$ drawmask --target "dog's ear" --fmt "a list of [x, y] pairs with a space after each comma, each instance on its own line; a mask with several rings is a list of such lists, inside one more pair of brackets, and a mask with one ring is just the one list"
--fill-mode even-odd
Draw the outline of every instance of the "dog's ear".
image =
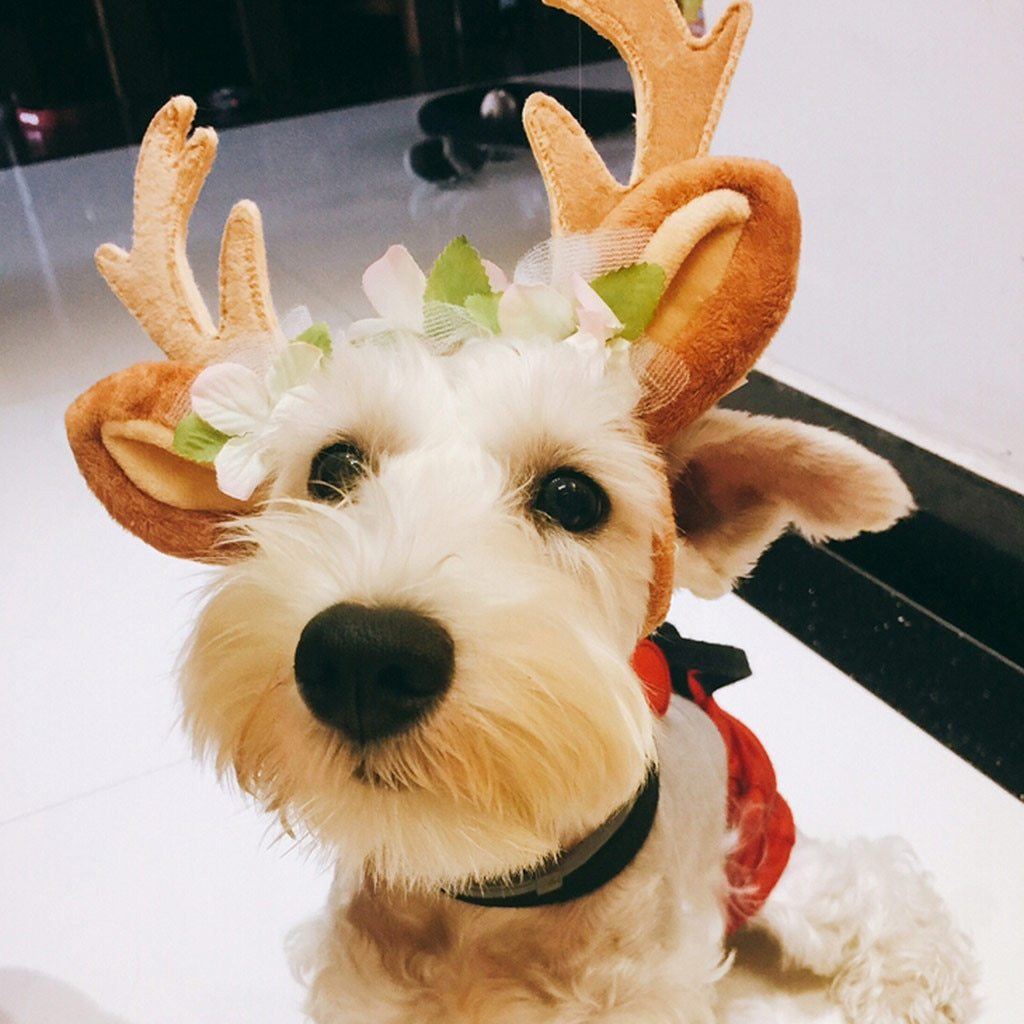
[[140, 364], [99, 381], [73, 403], [66, 413], [67, 434], [78, 466], [90, 487], [114, 519], [158, 550], [175, 556], [206, 561], [221, 560], [232, 550], [219, 543], [222, 528], [233, 516], [249, 511], [249, 505], [227, 497], [218, 490], [213, 466], [185, 459], [173, 450], [173, 439], [182, 401], [201, 366], [175, 362]]
[[793, 421], [715, 409], [682, 430], [668, 447], [673, 506], [679, 541], [676, 564], [676, 583], [703, 597], [716, 597], [728, 591], [738, 579], [750, 572], [765, 549], [791, 525], [811, 540], [846, 539], [865, 531], [884, 531], [913, 509], [913, 497], [897, 473], [886, 461], [841, 434]]

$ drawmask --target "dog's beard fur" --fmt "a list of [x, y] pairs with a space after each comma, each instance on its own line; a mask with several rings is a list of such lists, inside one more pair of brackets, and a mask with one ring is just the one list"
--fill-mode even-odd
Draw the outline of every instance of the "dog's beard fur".
[[[307, 834], [328, 849], [342, 870], [407, 887], [456, 886], [533, 867], [573, 838], [596, 826], [636, 791], [653, 756], [652, 721], [629, 658], [642, 625], [648, 599], [652, 539], [664, 516], [663, 470], [630, 418], [636, 387], [624, 372], [597, 376], [590, 356], [550, 344], [535, 347], [475, 346], [441, 360], [415, 346], [339, 348], [276, 453], [277, 483], [268, 508], [242, 526], [254, 550], [250, 557], [223, 570], [205, 606], [184, 662], [185, 715], [198, 744], [293, 831]], [[414, 608], [443, 622], [456, 644], [453, 686], [439, 706], [409, 732], [359, 751], [312, 717], [299, 696], [291, 666], [298, 637], [309, 618], [338, 601]], [[589, 472], [610, 494], [613, 512], [606, 526], [593, 538], [574, 538], [531, 517], [529, 506], [535, 480], [565, 463]], [[375, 471], [350, 499], [333, 506], [303, 500], [310, 459], [319, 448], [339, 436], [354, 438], [374, 455]]]

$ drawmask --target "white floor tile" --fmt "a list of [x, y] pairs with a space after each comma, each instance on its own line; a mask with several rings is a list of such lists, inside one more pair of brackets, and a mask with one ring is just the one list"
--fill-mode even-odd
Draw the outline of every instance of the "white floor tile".
[[228, 1021], [268, 1024], [300, 1019], [301, 990], [289, 974], [282, 946], [288, 930], [322, 907], [329, 879], [321, 867], [282, 845], [268, 845], [267, 823], [191, 765], [179, 765], [0, 827], [0, 876], [6, 880], [0, 900], [0, 1017], [6, 1024], [115, 1024], [223, 1024]]

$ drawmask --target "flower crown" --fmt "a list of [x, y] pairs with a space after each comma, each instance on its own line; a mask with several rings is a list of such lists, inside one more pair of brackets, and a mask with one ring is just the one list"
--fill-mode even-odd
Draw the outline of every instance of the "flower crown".
[[[496, 265], [482, 258], [462, 235], [447, 245], [426, 276], [405, 247], [395, 244], [363, 274], [363, 289], [378, 316], [354, 322], [342, 335], [351, 344], [372, 339], [385, 341], [408, 337], [424, 340], [440, 352], [451, 351], [470, 339], [549, 340], [603, 355], [607, 361], [623, 357], [647, 327], [665, 290], [665, 273], [660, 266], [639, 261], [604, 272], [589, 281], [575, 268], [580, 259], [562, 260], [560, 268], [550, 274], [551, 284], [512, 280]], [[239, 361], [218, 362], [203, 369], [190, 388], [191, 411], [179, 422], [172, 443], [175, 451], [191, 461], [214, 464], [218, 488], [233, 499], [248, 500], [269, 474], [268, 453], [273, 439], [332, 352], [332, 337], [325, 323], [312, 323], [302, 310], [307, 327], [276, 350], [268, 369], [261, 375]]]

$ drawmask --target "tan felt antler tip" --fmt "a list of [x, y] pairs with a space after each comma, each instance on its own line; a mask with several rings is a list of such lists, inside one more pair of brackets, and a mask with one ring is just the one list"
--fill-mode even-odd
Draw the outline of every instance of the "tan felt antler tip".
[[244, 199], [236, 202], [230, 211], [225, 230], [226, 233], [260, 233], [262, 228], [262, 218], [258, 207], [252, 200]]
[[158, 111], [151, 121], [148, 131], [161, 132], [166, 126], [177, 132], [180, 138], [184, 138], [192, 124], [197, 108], [195, 101], [189, 96], [180, 94], [170, 98]]
[[219, 141], [216, 132], [210, 127], [203, 126], [196, 129], [183, 147], [181, 161], [184, 176], [205, 177], [216, 156]]
[[710, 55], [707, 59], [709, 74], [707, 80], [710, 87], [710, 75], [717, 75], [717, 85], [708, 103], [707, 114], [697, 151], [698, 156], [708, 153], [718, 121], [753, 19], [753, 7], [747, 0], [739, 0], [726, 10], [711, 32], [702, 37], [691, 37], [691, 48], [695, 51], [707, 51]]
[[119, 276], [127, 267], [129, 260], [129, 254], [122, 248], [110, 242], [100, 245], [95, 251], [94, 258], [97, 268], [106, 281], [113, 287], [115, 278]]
[[753, 16], [753, 7], [750, 0], [734, 0], [727, 8], [711, 32], [702, 37], [694, 37], [697, 44], [712, 45], [714, 35], [723, 31], [735, 21], [736, 28], [745, 35], [752, 22]]
[[222, 240], [220, 260], [220, 336], [225, 339], [247, 334], [267, 334], [277, 331], [277, 318], [271, 301], [261, 214], [256, 204], [249, 200], [240, 200], [232, 209], [227, 220]]
[[189, 138], [197, 108], [195, 102], [190, 96], [174, 96], [166, 102], [153, 117], [142, 141], [140, 156], [144, 155], [147, 149], [159, 149], [165, 158], [179, 158], [183, 170], [191, 171], [208, 160], [212, 162], [217, 147], [217, 135], [213, 129], [205, 126], [197, 128]]
[[710, 31], [701, 36], [694, 36], [683, 19], [683, 27], [688, 37], [689, 48], [694, 51], [709, 50], [720, 50], [722, 54], [721, 60], [729, 65], [727, 73], [731, 74], [745, 41], [753, 20], [753, 7], [747, 0], [739, 0], [728, 7]]
[[524, 126], [547, 190], [552, 222], [552, 233], [557, 235], [594, 230], [625, 190], [610, 173], [580, 124], [564, 107], [550, 96], [539, 92], [531, 95], [524, 105], [523, 116]]

